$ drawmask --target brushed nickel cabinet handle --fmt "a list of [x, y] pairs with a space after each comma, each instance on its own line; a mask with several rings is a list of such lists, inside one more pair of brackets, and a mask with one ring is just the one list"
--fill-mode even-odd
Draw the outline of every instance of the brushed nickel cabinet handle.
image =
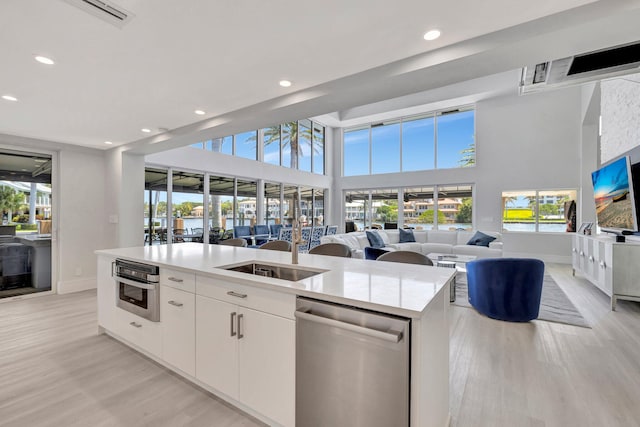
[[172, 300], [171, 300], [167, 302], [169, 303], [168, 304], [178, 307], [181, 307], [185, 304], [177, 302]]
[[227, 294], [228, 295], [240, 298], [246, 298], [247, 296], [247, 294], [235, 293], [237, 292], [232, 291], [228, 291]]
[[232, 337], [236, 336], [236, 333], [234, 329], [236, 312], [232, 312], [230, 315], [230, 336]]
[[134, 322], [130, 322], [130, 325], [137, 328], [141, 328], [142, 326], [141, 324]]
[[237, 325], [238, 334], [237, 336], [239, 340], [245, 336], [242, 334], [241, 323], [243, 316], [243, 314], [239, 314], [237, 317]]
[[180, 283], [184, 282], [184, 280], [179, 278], [172, 277], [168, 277], [168, 280], [175, 282]]

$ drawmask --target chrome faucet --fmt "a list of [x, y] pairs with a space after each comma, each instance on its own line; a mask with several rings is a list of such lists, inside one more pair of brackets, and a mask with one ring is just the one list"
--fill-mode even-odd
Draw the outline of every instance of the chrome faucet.
[[292, 264], [298, 264], [298, 246], [306, 242], [302, 240], [302, 227], [300, 222], [296, 219], [294, 219], [292, 225], [292, 249], [291, 247], [292, 255]]

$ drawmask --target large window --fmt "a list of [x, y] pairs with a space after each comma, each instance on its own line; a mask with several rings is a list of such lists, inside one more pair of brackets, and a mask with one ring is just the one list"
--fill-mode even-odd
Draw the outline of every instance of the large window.
[[189, 173], [178, 171], [174, 171], [172, 175], [173, 190], [172, 193], [172, 208], [173, 242], [183, 242], [184, 240], [181, 235], [204, 233], [204, 206], [203, 202], [204, 174]]
[[257, 131], [252, 131], [238, 134], [234, 136], [235, 150], [235, 156], [241, 157], [253, 160], [257, 160], [256, 140], [257, 142]]
[[324, 165], [325, 143], [325, 127], [317, 123], [313, 123], [313, 148], [311, 152], [312, 154], [312, 169], [313, 173], [324, 175], [325, 171]]
[[370, 128], [355, 129], [344, 132], [343, 144], [344, 162], [344, 176], [364, 175], [369, 174], [370, 152]]
[[[264, 162], [271, 164], [324, 175], [325, 139], [325, 127], [319, 123], [314, 122], [308, 119], [292, 122], [261, 129], [192, 144], [190, 146], [194, 148], [207, 150]], [[257, 144], [262, 144], [263, 150], [262, 159], [258, 158]]]
[[446, 168], [467, 167], [475, 164], [474, 123], [474, 110], [460, 112], [444, 113], [436, 117], [437, 129], [437, 168], [442, 169]]
[[503, 223], [503, 229], [510, 231], [533, 232], [567, 232], [567, 221], [565, 217], [565, 203], [576, 200], [577, 190], [529, 190], [527, 191], [510, 191], [502, 193]]
[[254, 181], [237, 179], [236, 201], [236, 205], [234, 217], [234, 226], [239, 225], [243, 226], [254, 225], [256, 220], [256, 212], [257, 183]]
[[435, 169], [435, 139], [434, 116], [429, 117], [425, 117], [405, 120], [402, 124], [402, 171], [414, 171]]
[[167, 229], [167, 188], [168, 174], [166, 170], [150, 168], [145, 168], [145, 181], [146, 199], [144, 207], [145, 245], [149, 245], [161, 243], [166, 243]]
[[371, 133], [371, 174], [393, 173], [401, 171], [400, 164], [400, 121], [396, 122], [386, 123], [372, 126]]
[[345, 130], [343, 140], [343, 176], [349, 176], [423, 170], [468, 167], [475, 165], [475, 143], [474, 136], [475, 122], [473, 109], [434, 113], [417, 117], [411, 117]]
[[[345, 220], [354, 222], [358, 229], [371, 228], [389, 228], [406, 227], [421, 230], [429, 230], [433, 229], [444, 230], [465, 230], [473, 228], [472, 205], [473, 207], [472, 184], [463, 185], [449, 185], [410, 187], [398, 189], [353, 190], [345, 192]], [[397, 203], [400, 196], [403, 203]]]
[[265, 182], [264, 187], [264, 217], [266, 225], [281, 223], [282, 219], [281, 210], [280, 208], [281, 184], [277, 183]]

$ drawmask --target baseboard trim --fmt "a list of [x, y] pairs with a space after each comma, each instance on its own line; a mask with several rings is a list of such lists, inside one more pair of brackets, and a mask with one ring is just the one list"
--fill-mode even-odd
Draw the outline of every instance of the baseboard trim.
[[531, 253], [509, 252], [504, 252], [502, 257], [527, 258], [535, 258], [540, 259], [545, 262], [551, 263], [566, 264], [572, 264], [572, 258], [570, 255], [566, 256], [557, 255], [539, 254]]
[[57, 283], [57, 294], [65, 294], [83, 291], [97, 288], [97, 283], [96, 278], [86, 278], [82, 279], [67, 281], [61, 281]]

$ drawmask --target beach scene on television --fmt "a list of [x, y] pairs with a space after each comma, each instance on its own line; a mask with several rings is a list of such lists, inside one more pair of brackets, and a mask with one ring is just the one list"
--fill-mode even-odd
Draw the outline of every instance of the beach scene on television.
[[633, 210], [633, 201], [630, 192], [630, 188], [627, 158], [622, 158], [597, 171], [593, 172], [592, 177], [598, 224], [602, 228], [626, 229], [631, 230], [635, 229]]

